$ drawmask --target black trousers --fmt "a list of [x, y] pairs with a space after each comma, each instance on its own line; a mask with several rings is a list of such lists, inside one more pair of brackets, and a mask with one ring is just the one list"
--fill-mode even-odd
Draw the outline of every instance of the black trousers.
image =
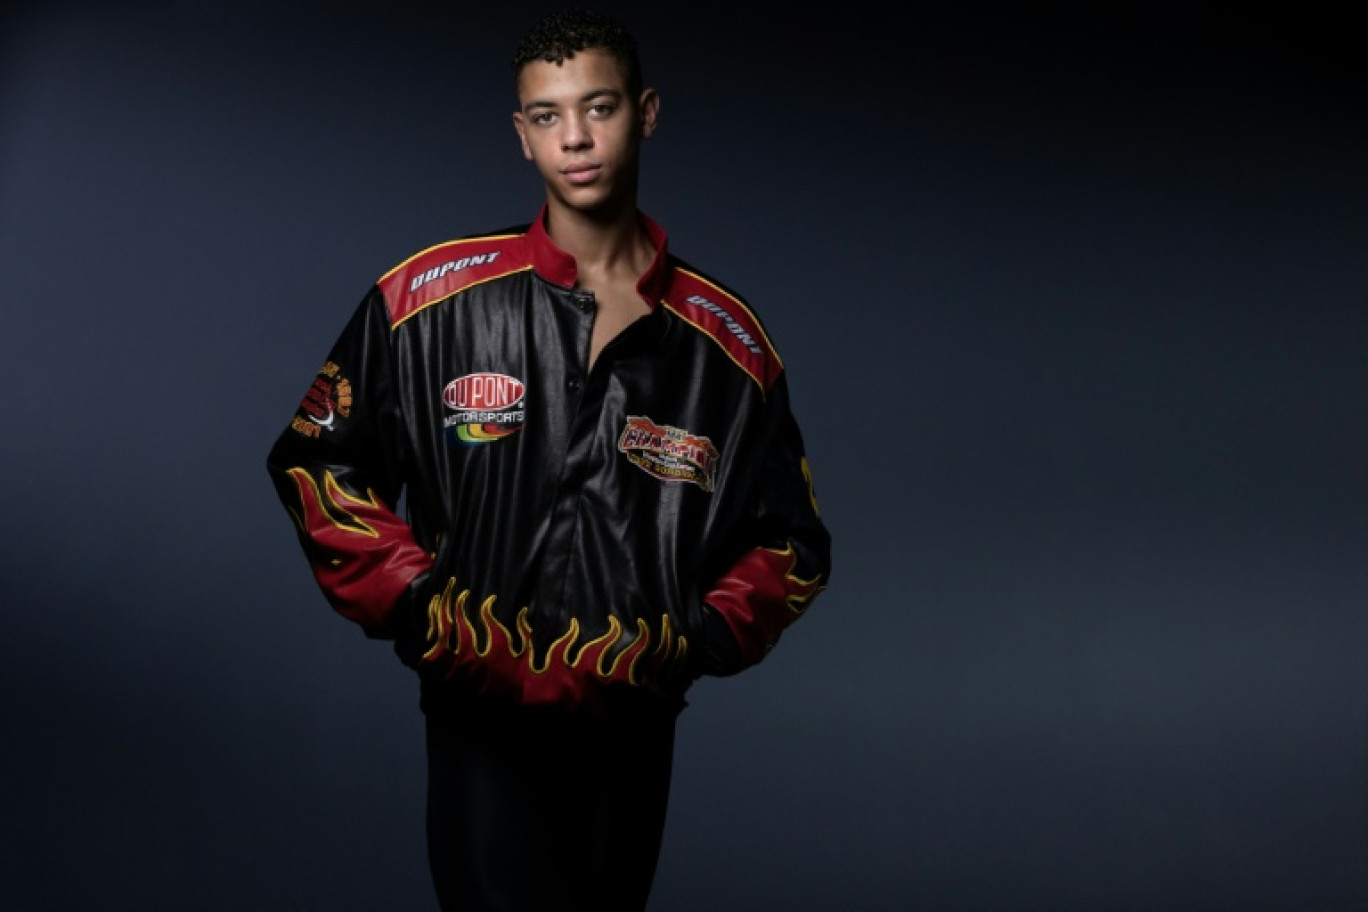
[[426, 710], [428, 770], [427, 825], [429, 864], [441, 908], [447, 912], [641, 912], [646, 908], [660, 848], [671, 778], [676, 716], [671, 714], [585, 715], [538, 711], [492, 710], [468, 707]]

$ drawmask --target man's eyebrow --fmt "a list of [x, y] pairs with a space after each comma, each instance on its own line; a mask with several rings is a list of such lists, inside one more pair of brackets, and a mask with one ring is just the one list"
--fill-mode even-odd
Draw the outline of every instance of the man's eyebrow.
[[[622, 98], [624, 93], [616, 89], [605, 87], [591, 90], [583, 94], [578, 100], [582, 104], [605, 96], [615, 100]], [[560, 103], [549, 100], [533, 100], [526, 103], [523, 107], [524, 112], [535, 109], [552, 108], [558, 107]]]
[[583, 102], [592, 100], [600, 96], [609, 96], [613, 98], [621, 98], [623, 93], [616, 89], [608, 87], [604, 87], [589, 91], [582, 96], [580, 100]]

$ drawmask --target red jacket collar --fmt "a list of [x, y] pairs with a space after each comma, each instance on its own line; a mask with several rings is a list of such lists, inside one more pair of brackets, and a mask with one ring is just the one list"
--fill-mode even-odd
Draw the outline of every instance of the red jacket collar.
[[[545, 229], [546, 207], [544, 203], [537, 216], [528, 228], [525, 237], [529, 258], [536, 272], [549, 281], [567, 288], [574, 287], [577, 276], [577, 267], [573, 256], [557, 246]], [[670, 273], [666, 231], [645, 213], [638, 212], [638, 217], [656, 251], [654, 258], [637, 282], [637, 291], [653, 309], [664, 295], [669, 285]]]

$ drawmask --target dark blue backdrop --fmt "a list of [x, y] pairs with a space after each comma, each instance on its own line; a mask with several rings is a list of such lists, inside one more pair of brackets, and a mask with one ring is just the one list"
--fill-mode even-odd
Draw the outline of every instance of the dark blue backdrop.
[[[700, 683], [682, 721], [675, 788], [653, 912], [1368, 909], [1368, 398], [1368, 85], [1346, 22], [1309, 7], [1265, 21], [1144, 8], [1001, 4], [910, 13], [844, 5], [775, 17], [691, 3], [629, 12], [664, 100], [661, 131], [647, 147], [642, 205], [670, 230], [673, 248], [751, 297], [785, 358], [836, 554], [832, 586], [765, 664], [738, 678]], [[511, 43], [544, 3], [473, 12], [417, 3], [293, 3], [30, 4], [0, 17], [0, 389], [4, 394], [0, 544], [3, 824], [0, 828], [0, 907], [27, 910], [432, 910], [422, 843], [422, 741], [413, 683], [384, 646], [366, 641], [322, 602], [264, 473], [264, 457], [352, 307], [379, 272], [429, 243], [531, 217], [541, 190], [509, 127]]]

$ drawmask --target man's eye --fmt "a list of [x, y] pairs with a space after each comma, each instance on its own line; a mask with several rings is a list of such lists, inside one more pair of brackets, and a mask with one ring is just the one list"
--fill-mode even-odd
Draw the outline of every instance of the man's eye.
[[608, 117], [615, 109], [614, 105], [606, 103], [592, 105], [589, 110], [591, 114], [600, 117]]
[[532, 120], [534, 124], [543, 126], [551, 124], [554, 120], [554, 114], [547, 112], [543, 112], [533, 115]]

